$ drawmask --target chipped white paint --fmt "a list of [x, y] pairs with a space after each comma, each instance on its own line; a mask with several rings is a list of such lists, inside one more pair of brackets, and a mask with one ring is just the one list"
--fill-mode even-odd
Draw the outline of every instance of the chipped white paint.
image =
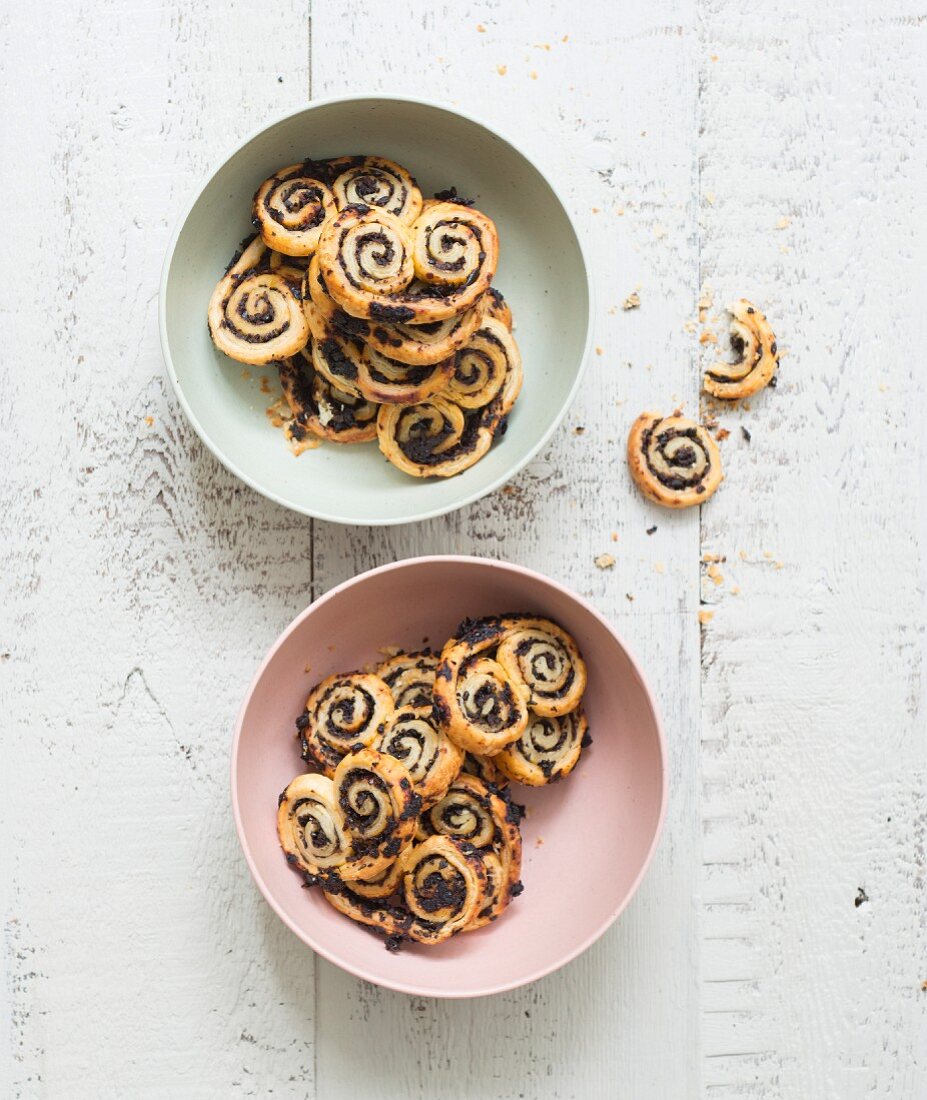
[[[10, 210], [4, 259], [17, 291], [6, 293], [1, 493], [8, 554], [0, 616], [4, 767], [0, 771], [4, 930], [0, 1094], [25, 1097], [220, 1096], [530, 1098], [919, 1098], [927, 1091], [924, 909], [923, 484], [925, 240], [927, 15], [906, 0], [890, 0], [871, 15], [850, 0], [804, 5], [713, 0], [409, 3], [391, 17], [355, 0], [168, 3], [129, 8], [115, 0], [69, 0], [50, 18], [35, 4], [6, 10], [2, 77], [12, 95], [0, 170]], [[651, 671], [670, 733], [672, 801], [663, 845], [638, 897], [616, 927], [580, 961], [536, 986], [479, 1003], [433, 1003], [379, 991], [313, 958], [261, 903], [240, 859], [228, 810], [227, 747], [239, 696], [268, 642], [311, 597], [368, 565], [433, 550], [501, 555], [541, 569], [591, 598], [624, 632]], [[166, 390], [154, 323], [157, 276], [168, 233], [190, 190], [219, 154], [268, 115], [303, 102], [313, 94], [390, 88], [457, 101], [512, 133], [557, 176], [588, 237], [599, 295], [596, 354], [581, 398], [552, 445], [509, 488], [451, 518], [373, 533], [304, 522], [240, 487], [198, 444]], [[705, 278], [720, 301], [745, 292], [765, 305], [786, 350], [780, 388], [723, 415], [728, 480], [701, 516], [658, 513], [631, 492], [622, 459], [623, 431], [641, 407], [697, 406], [698, 341], [684, 329]], [[722, 554], [720, 586], [701, 576], [701, 596], [715, 616], [699, 630], [701, 554]], [[620, 309], [640, 283], [641, 309]]]

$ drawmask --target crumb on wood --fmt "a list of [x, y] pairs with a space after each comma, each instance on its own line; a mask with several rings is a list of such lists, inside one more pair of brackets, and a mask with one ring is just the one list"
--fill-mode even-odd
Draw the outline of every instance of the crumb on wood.
[[476, 29], [478, 33], [486, 33], [486, 27], [482, 24], [477, 24]]
[[739, 552], [739, 556], [742, 561], [748, 561], [748, 555], [746, 550], [741, 549]]
[[735, 596], [740, 594], [741, 590], [739, 584], [732, 584], [730, 587], [730, 594]]
[[497, 73], [501, 76], [505, 76], [507, 72], [507, 66], [503, 64], [499, 64], [501, 65], [497, 65]]
[[723, 582], [724, 578], [717, 564], [711, 563], [706, 571], [709, 578], [716, 586], [720, 586]]
[[658, 525], [653, 525], [645, 530], [648, 536], [652, 536], [658, 529]]
[[625, 311], [631, 311], [639, 308], [641, 303], [639, 291], [635, 288], [624, 300], [622, 304], [622, 309]]
[[594, 558], [594, 564], [598, 569], [603, 570], [613, 568], [616, 563], [616, 560], [613, 555], [607, 553], [603, 553]]
[[601, 356], [603, 354], [603, 350], [601, 346], [596, 346], [595, 349], [595, 353], [597, 356]]
[[698, 620], [701, 625], [706, 625], [714, 618], [714, 611], [710, 610], [703, 610], [698, 611]]
[[660, 239], [664, 238], [667, 234], [667, 229], [661, 224], [657, 224], [654, 229], [653, 234], [655, 238]]
[[718, 344], [718, 339], [714, 332], [706, 329], [699, 335], [699, 342], [702, 346], [709, 344]]
[[741, 426], [740, 430], [743, 438], [748, 444], [751, 442], [752, 436], [749, 430], [745, 427]]
[[574, 427], [574, 434], [579, 435], [584, 434], [585, 430], [585, 425], [578, 425]]
[[780, 216], [776, 224], [776, 230], [783, 230], [787, 228], [791, 225], [791, 220], [788, 216]]
[[766, 550], [762, 551], [764, 559], [770, 560], [774, 558], [773, 552]]
[[538, 80], [538, 75], [536, 71], [532, 70], [529, 74], [530, 79], [534, 80]]
[[634, 602], [635, 598], [632, 594], [628, 593], [626, 593], [626, 600], [629, 602]]
[[144, 418], [145, 424], [149, 427], [153, 426], [154, 422], [154, 416], [149, 415]]
[[717, 553], [704, 553], [701, 560], [707, 564], [714, 563], [719, 563], [726, 560], [725, 556]]
[[719, 55], [715, 54], [710, 55], [710, 59], [712, 63], [716, 63], [719, 59]]
[[613, 542], [617, 542], [619, 537], [617, 532], [613, 531], [610, 535], [612, 543]]
[[590, 211], [594, 214], [596, 214], [600, 213], [600, 208], [595, 206], [593, 206]]
[[706, 201], [709, 205], [714, 205], [716, 198], [715, 194], [711, 191], [707, 191], [704, 196]]
[[654, 563], [654, 570], [659, 574], [665, 574], [666, 571], [664, 563], [660, 561]]
[[857, 891], [857, 895], [854, 899], [854, 905], [857, 909], [862, 905], [870, 900], [867, 893], [864, 888], [865, 887], [860, 886]]
[[728, 429], [721, 427], [716, 431], [715, 437], [717, 441], [722, 442], [727, 439], [730, 435], [730, 431]]

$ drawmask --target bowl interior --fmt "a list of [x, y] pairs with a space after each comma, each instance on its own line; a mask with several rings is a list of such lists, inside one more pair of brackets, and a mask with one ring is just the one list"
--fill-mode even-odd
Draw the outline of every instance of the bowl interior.
[[[205, 442], [228, 467], [261, 492], [306, 514], [348, 523], [394, 523], [449, 511], [495, 488], [526, 462], [558, 422], [580, 374], [589, 324], [588, 285], [581, 251], [568, 216], [540, 172], [508, 143], [484, 127], [448, 110], [412, 101], [370, 98], [317, 104], [277, 122], [246, 143], [221, 166], [202, 191], [183, 224], [169, 262], [162, 304], [162, 325], [169, 370], [190, 418]], [[426, 196], [452, 185], [495, 219], [500, 233], [500, 262], [495, 284], [512, 303], [527, 379], [505, 436], [475, 467], [451, 479], [421, 481], [402, 474], [383, 459], [375, 443], [351, 446], [326, 444], [297, 458], [291, 454], [282, 433], [271, 426], [265, 410], [280, 393], [274, 368], [245, 368], [215, 350], [206, 327], [206, 307], [212, 291], [241, 238], [250, 233], [250, 201], [259, 183], [276, 169], [309, 155], [320, 158], [355, 152], [385, 155], [405, 165], [417, 178]]]
[[[308, 944], [349, 971], [390, 988], [432, 996], [471, 996], [517, 986], [551, 971], [577, 954], [601, 934], [632, 894], [659, 831], [664, 794], [661, 738], [651, 699], [624, 647], [600, 618], [559, 587], [517, 567], [476, 559], [437, 558], [408, 561], [365, 575], [317, 603], [294, 624], [268, 658], [243, 709], [233, 765], [233, 799], [237, 802], [240, 836], [259, 886], [282, 918]], [[517, 799], [529, 807], [523, 826], [525, 891], [498, 922], [435, 947], [406, 946], [398, 956], [387, 952], [381, 939], [334, 911], [317, 891], [303, 889], [301, 877], [288, 866], [276, 842], [275, 817], [278, 794], [302, 768], [293, 726], [311, 687], [323, 677], [381, 659], [377, 647], [398, 645], [409, 649], [441, 645], [464, 617], [528, 609], [553, 618], [574, 635], [588, 663], [589, 683], [585, 700], [593, 741], [570, 778], [543, 790], [512, 786]]]

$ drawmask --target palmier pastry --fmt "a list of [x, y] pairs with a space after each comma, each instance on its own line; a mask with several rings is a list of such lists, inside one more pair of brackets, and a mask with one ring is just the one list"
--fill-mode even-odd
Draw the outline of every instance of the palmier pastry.
[[403, 895], [406, 906], [412, 918], [407, 933], [411, 939], [428, 944], [439, 943], [464, 930], [485, 906], [487, 891], [487, 877], [484, 862], [472, 846], [443, 835], [434, 835], [409, 849], [402, 858], [403, 872]]
[[342, 758], [353, 750], [370, 745], [384, 730], [395, 709], [391, 692], [385, 682], [374, 674], [352, 673], [330, 676], [320, 682], [309, 695], [305, 710], [296, 723], [304, 759], [320, 768], [327, 776], [332, 777]]
[[390, 688], [396, 708], [413, 707], [411, 708], [431, 707], [433, 702], [433, 689], [435, 673], [439, 660], [439, 656], [428, 651], [412, 653], [400, 653], [383, 662], [377, 669], [377, 674]]
[[504, 619], [505, 628], [496, 653], [496, 659], [532, 710], [543, 716], [556, 716], [568, 713], [578, 706], [586, 685], [586, 668], [575, 642], [567, 632], [550, 620], [528, 616], [509, 616]]
[[335, 200], [328, 186], [319, 178], [318, 168], [311, 161], [281, 169], [262, 183], [254, 197], [252, 208], [252, 219], [266, 245], [283, 255], [305, 257], [316, 251], [324, 222], [335, 213]]
[[375, 156], [343, 158], [330, 162], [330, 170], [336, 171], [332, 184], [332, 190], [339, 210], [351, 205], [362, 204], [383, 210], [393, 215], [403, 222], [412, 223], [422, 210], [422, 195], [415, 181], [408, 171], [391, 160]]
[[456, 362], [454, 354], [438, 364], [430, 366], [414, 366], [398, 362], [379, 353], [369, 345], [365, 347], [359, 363], [356, 384], [362, 394], [370, 400], [378, 403], [406, 405], [420, 403], [435, 394], [446, 389], [454, 377]]
[[369, 441], [376, 438], [376, 419], [379, 407], [355, 393], [340, 389], [312, 368], [311, 351], [308, 358], [305, 349], [298, 355], [278, 363], [278, 372], [284, 396], [295, 418], [287, 425], [287, 435], [296, 442], [302, 442], [308, 434], [337, 443], [353, 443]]
[[344, 864], [352, 855], [352, 842], [345, 829], [344, 818], [336, 798], [332, 779], [315, 773], [296, 776], [280, 796], [278, 806], [277, 827], [280, 844], [289, 862], [305, 872], [314, 875], [325, 874]]
[[388, 721], [385, 730], [373, 742], [374, 748], [399, 760], [404, 764], [425, 807], [437, 802], [446, 792], [451, 782], [458, 776], [465, 753], [439, 729], [433, 716], [432, 707], [422, 708], [399, 708]]
[[474, 465], [491, 447], [498, 417], [483, 417], [482, 412], [467, 416], [460, 406], [444, 395], [435, 395], [415, 405], [381, 405], [377, 420], [377, 438], [380, 449], [389, 462], [407, 474], [417, 477], [448, 477], [456, 475]]
[[530, 786], [541, 786], [566, 777], [573, 769], [578, 761], [587, 736], [588, 725], [581, 708], [577, 708], [561, 717], [549, 717], [532, 713], [525, 730], [518, 739], [492, 758], [493, 763], [511, 780]]
[[706, 502], [720, 485], [723, 476], [720, 453], [716, 443], [704, 427], [679, 414], [665, 418], [656, 413], [647, 412], [640, 415], [634, 423], [629, 434], [627, 449], [629, 467], [633, 479], [645, 496], [658, 504], [672, 508], [683, 508]]

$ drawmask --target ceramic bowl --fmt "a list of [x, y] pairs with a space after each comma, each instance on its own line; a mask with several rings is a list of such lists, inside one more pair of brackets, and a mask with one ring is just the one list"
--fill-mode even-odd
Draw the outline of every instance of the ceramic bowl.
[[[166, 255], [160, 295], [161, 344], [169, 375], [187, 417], [206, 445], [229, 470], [267, 497], [307, 515], [348, 524], [397, 524], [441, 515], [471, 502], [507, 482], [548, 440], [570, 404], [578, 387], [590, 337], [590, 293], [583, 253], [569, 215], [545, 175], [524, 153], [489, 127], [449, 107], [398, 97], [366, 96], [316, 102], [270, 123], [241, 143], [204, 184], [184, 216]], [[212, 291], [240, 240], [250, 233], [250, 203], [257, 186], [276, 169], [310, 155], [319, 158], [358, 152], [385, 155], [409, 168], [427, 196], [452, 184], [495, 220], [500, 234], [500, 262], [494, 283], [512, 304], [525, 370], [525, 384], [505, 434], [476, 466], [451, 479], [414, 479], [386, 463], [375, 442], [350, 446], [327, 443], [296, 458], [265, 412], [279, 392], [274, 368], [245, 368], [215, 350], [206, 327], [206, 308]], [[270, 378], [272, 394], [261, 391], [261, 377]]]
[[[238, 833], [251, 872], [269, 904], [297, 936], [323, 956], [353, 974], [392, 989], [427, 997], [472, 997], [511, 989], [546, 975], [580, 954], [609, 927], [635, 892], [655, 848], [666, 804], [665, 748], [658, 713], [639, 666], [611, 626], [583, 599], [535, 572], [503, 562], [465, 557], [424, 557], [399, 562], [363, 574], [327, 593], [297, 617], [272, 647], [250, 687], [239, 716], [232, 754], [232, 800]], [[497, 922], [436, 946], [406, 945], [399, 954], [388, 953], [381, 938], [335, 911], [318, 891], [304, 889], [301, 876], [288, 865], [278, 845], [275, 823], [278, 794], [303, 770], [294, 727], [311, 687], [323, 677], [382, 659], [380, 646], [439, 647], [463, 618], [515, 610], [533, 611], [556, 620], [575, 636], [588, 665], [588, 686], [584, 701], [593, 741], [568, 779], [539, 790], [513, 784], [515, 799], [526, 804], [522, 877], [525, 889]]]

